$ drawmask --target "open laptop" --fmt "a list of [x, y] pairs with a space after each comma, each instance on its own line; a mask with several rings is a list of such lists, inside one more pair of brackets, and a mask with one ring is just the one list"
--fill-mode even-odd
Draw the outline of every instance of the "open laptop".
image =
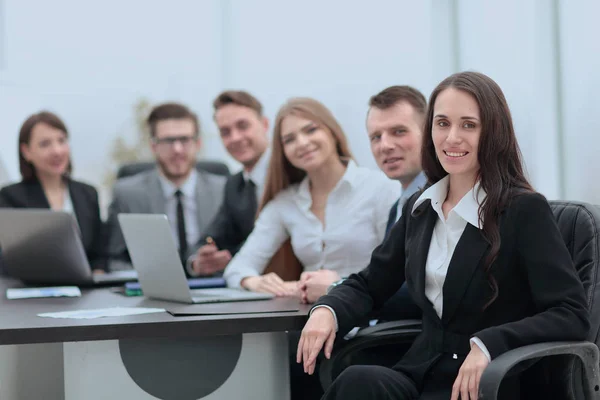
[[202, 289], [190, 290], [167, 217], [163, 214], [119, 214], [118, 218], [133, 265], [137, 271], [143, 294], [150, 298], [185, 303], [211, 303], [258, 300], [265, 300], [273, 298], [272, 294], [256, 293], [238, 289], [226, 288]]
[[79, 227], [74, 216], [68, 213], [43, 209], [0, 209], [0, 255], [5, 273], [10, 276], [19, 279], [28, 284], [55, 285], [69, 285], [88, 286], [123, 283], [137, 280], [136, 270], [121, 271], [99, 275], [92, 274], [83, 245], [81, 241]]

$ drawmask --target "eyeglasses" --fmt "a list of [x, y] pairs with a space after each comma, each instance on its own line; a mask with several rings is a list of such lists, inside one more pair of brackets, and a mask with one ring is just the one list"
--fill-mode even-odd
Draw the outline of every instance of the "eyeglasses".
[[153, 142], [157, 145], [160, 145], [166, 147], [172, 147], [178, 142], [184, 147], [188, 146], [198, 138], [195, 136], [174, 136], [176, 137], [158, 138], [153, 138]]

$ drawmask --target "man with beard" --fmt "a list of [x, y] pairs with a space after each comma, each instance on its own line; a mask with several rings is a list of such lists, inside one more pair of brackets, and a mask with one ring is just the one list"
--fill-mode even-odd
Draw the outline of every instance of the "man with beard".
[[118, 263], [129, 260], [125, 242], [116, 216], [120, 213], [143, 213], [166, 214], [170, 223], [174, 238], [178, 246], [180, 257], [184, 263], [194, 251], [194, 247], [215, 215], [221, 203], [226, 178], [206, 172], [200, 171], [195, 168], [197, 154], [201, 147], [200, 128], [197, 116], [185, 106], [177, 103], [166, 103], [157, 106], [151, 111], [147, 120], [151, 137], [151, 147], [158, 168], [121, 179], [115, 184], [107, 222], [108, 240], [108, 252], [111, 258], [110, 269], [123, 269]]
[[218, 127], [223, 144], [230, 155], [242, 165], [242, 171], [230, 177], [225, 187], [224, 200], [218, 213], [202, 238], [198, 252], [188, 263], [188, 273], [194, 276], [220, 274], [242, 245], [254, 227], [254, 222], [264, 183], [269, 160], [269, 140], [268, 136], [269, 120], [264, 116], [261, 103], [249, 92], [238, 90], [229, 90], [219, 94], [213, 103], [214, 111], [214, 119]]

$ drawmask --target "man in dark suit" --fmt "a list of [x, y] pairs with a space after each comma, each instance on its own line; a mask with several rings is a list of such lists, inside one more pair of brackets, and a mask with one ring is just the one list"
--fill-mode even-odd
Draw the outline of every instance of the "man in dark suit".
[[110, 269], [130, 268], [126, 246], [117, 218], [118, 213], [155, 213], [167, 215], [182, 261], [185, 262], [195, 251], [194, 247], [217, 212], [221, 203], [226, 179], [221, 176], [197, 170], [195, 167], [197, 154], [201, 147], [200, 131], [197, 116], [184, 105], [176, 103], [167, 103], [154, 107], [147, 120], [150, 129], [152, 150], [156, 158], [157, 168], [153, 170], [118, 180], [114, 187], [107, 223], [109, 238], [108, 252], [111, 257]]
[[191, 275], [200, 276], [212, 275], [223, 271], [232, 257], [240, 248], [254, 227], [254, 221], [265, 180], [269, 157], [267, 150], [269, 145], [268, 134], [269, 123], [263, 112], [261, 103], [252, 95], [244, 91], [224, 91], [213, 102], [215, 112], [214, 118], [219, 130], [222, 141], [229, 154], [243, 166], [243, 170], [229, 178], [225, 186], [223, 202], [216, 216], [201, 239], [200, 246], [188, 269]]
[[[426, 99], [422, 93], [416, 89], [409, 86], [390, 86], [370, 98], [366, 125], [372, 152], [379, 167], [390, 179], [399, 180], [403, 189], [398, 200], [390, 210], [386, 233], [386, 237], [392, 227], [400, 218], [404, 203], [416, 192], [422, 189], [427, 183], [427, 179], [421, 168], [421, 155], [422, 131], [427, 105]], [[375, 316], [380, 320], [415, 319], [420, 318], [421, 312], [409, 294], [405, 284], [386, 303]]]

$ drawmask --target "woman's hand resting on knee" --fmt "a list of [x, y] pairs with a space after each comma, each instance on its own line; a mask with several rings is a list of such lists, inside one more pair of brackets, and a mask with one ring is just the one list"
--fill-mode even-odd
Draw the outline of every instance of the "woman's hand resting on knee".
[[304, 361], [304, 372], [312, 375], [315, 369], [317, 357], [323, 347], [325, 356], [330, 359], [336, 334], [336, 322], [333, 313], [328, 309], [323, 307], [314, 310], [302, 331], [297, 350], [297, 363]]
[[490, 362], [487, 357], [477, 344], [472, 344], [471, 349], [460, 369], [453, 386], [451, 400], [478, 400], [478, 390], [481, 377], [483, 372]]

